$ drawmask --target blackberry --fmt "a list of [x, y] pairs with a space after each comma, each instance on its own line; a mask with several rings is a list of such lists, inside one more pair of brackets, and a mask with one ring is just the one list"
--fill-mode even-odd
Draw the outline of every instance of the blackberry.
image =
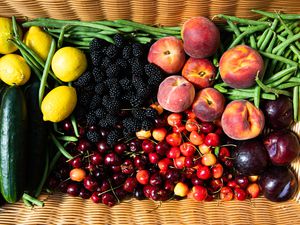
[[101, 52], [99, 51], [92, 51], [94, 52], [90, 52], [90, 55], [91, 61], [94, 66], [100, 66], [102, 61], [102, 57], [103, 57]]
[[119, 66], [120, 66], [121, 69], [125, 69], [125, 71], [128, 67], [128, 64], [126, 60], [121, 58], [119, 58], [116, 60], [116, 64]]
[[121, 48], [123, 47], [126, 41], [124, 37], [120, 34], [115, 34], [113, 38], [114, 42], [116, 47]]
[[125, 118], [122, 122], [122, 123], [125, 129], [127, 129], [128, 132], [133, 132], [131, 133], [139, 131], [141, 127], [141, 122], [137, 119], [133, 117], [129, 117]]
[[122, 134], [123, 132], [123, 137], [126, 139], [128, 139], [132, 137], [133, 133], [134, 132], [127, 131], [129, 130], [125, 128], [124, 130], [123, 128]]
[[125, 45], [122, 51], [122, 57], [125, 59], [130, 59], [132, 56], [132, 47], [130, 45], [126, 45], [126, 47]]
[[94, 113], [95, 112], [90, 111], [92, 112], [89, 112], [86, 116], [86, 124], [89, 126], [96, 125], [97, 123], [97, 119]]
[[78, 98], [79, 100], [79, 104], [83, 106], [88, 106], [90, 102], [91, 97], [92, 97], [90, 93], [88, 92], [84, 92], [80, 93]]
[[132, 78], [132, 82], [135, 88], [137, 89], [142, 86], [146, 86], [141, 76], [137, 76], [133, 75]]
[[94, 113], [96, 117], [101, 119], [105, 118], [107, 114], [105, 110], [106, 109], [101, 108], [97, 108], [99, 109], [96, 109]]
[[85, 90], [83, 91], [90, 92], [94, 90], [94, 84], [90, 84], [86, 86], [82, 89]]
[[120, 96], [121, 94], [121, 89], [119, 84], [115, 84], [114, 86], [113, 84], [109, 90], [109, 93], [110, 97], [116, 98]]
[[129, 61], [131, 65], [131, 71], [133, 75], [138, 76], [143, 76], [144, 74], [143, 63], [137, 58], [133, 58]]
[[146, 130], [147, 131], [152, 129], [154, 124], [154, 122], [153, 121], [149, 119], [146, 119], [142, 121], [141, 128], [142, 130]]
[[151, 90], [146, 86], [142, 85], [143, 86], [140, 86], [136, 89], [137, 93], [137, 94], [140, 98], [144, 99], [149, 98], [147, 97], [151, 94]]
[[134, 108], [132, 111], [132, 113], [133, 117], [138, 119], [141, 120], [145, 120], [147, 118], [145, 112], [146, 111], [140, 108]]
[[107, 88], [111, 88], [113, 86], [118, 84], [118, 79], [114, 78], [109, 78], [103, 82], [105, 83], [105, 84]]
[[154, 74], [150, 76], [147, 82], [149, 86], [156, 87], [158, 87], [161, 82], [163, 81], [164, 77], [165, 76], [161, 73], [162, 74]]
[[92, 142], [95, 143], [99, 141], [100, 139], [100, 135], [95, 131], [88, 131], [86, 134], [87, 139]]
[[120, 134], [117, 130], [113, 130], [110, 132], [109, 133], [107, 137], [107, 144], [111, 146], [112, 146], [117, 143], [120, 138]]
[[100, 95], [96, 94], [92, 97], [92, 98], [90, 102], [89, 108], [92, 110], [95, 110], [96, 109], [101, 105], [102, 101], [102, 97]]
[[122, 89], [124, 90], [128, 90], [132, 89], [132, 83], [131, 82], [128, 78], [124, 78], [120, 80], [119, 83], [120, 84]]
[[141, 107], [143, 104], [144, 100], [140, 97], [136, 95], [134, 95], [130, 97], [129, 101], [132, 107]]
[[75, 111], [76, 119], [77, 117], [78, 122], [82, 122], [86, 120], [86, 109], [83, 107], [77, 107]]
[[92, 80], [92, 75], [90, 71], [88, 70], [86, 71], [74, 82], [74, 86], [77, 87], [83, 87], [88, 85]]
[[116, 58], [116, 57], [118, 53], [118, 48], [114, 45], [112, 44], [107, 47], [105, 52], [108, 57], [112, 59]]
[[112, 62], [110, 58], [106, 56], [106, 57], [103, 58], [101, 64], [101, 68], [105, 69], [108, 68], [108, 67], [111, 63]]
[[134, 96], [137, 94], [131, 90], [127, 90], [125, 95], [124, 95], [120, 98], [124, 101], [125, 101], [129, 102], [133, 95]]
[[116, 64], [111, 64], [111, 66], [110, 64], [106, 70], [106, 73], [107, 77], [114, 78], [112, 77], [117, 77], [120, 71], [120, 67]]
[[90, 43], [89, 48], [91, 53], [97, 51], [101, 52], [99, 51], [105, 46], [107, 42], [103, 40], [98, 38], [94, 38]]
[[105, 118], [105, 119], [109, 125], [109, 126], [113, 126], [118, 122], [118, 118], [114, 115], [110, 114], [107, 114]]
[[137, 43], [133, 43], [132, 46], [132, 51], [134, 56], [137, 57], [141, 57], [143, 54], [143, 49], [141, 44]]
[[94, 88], [95, 93], [97, 93], [99, 95], [103, 95], [103, 94], [105, 91], [105, 85], [102, 83], [98, 83]]
[[119, 111], [121, 103], [120, 105], [120, 103], [117, 99], [113, 98], [106, 96], [108, 97], [104, 96], [106, 97], [103, 97], [103, 99], [102, 103], [104, 107], [105, 107], [107, 111], [113, 114], [117, 113]]
[[157, 110], [154, 109], [150, 107], [148, 107], [145, 111], [146, 117], [153, 119], [157, 118], [158, 114]]
[[98, 83], [103, 82], [105, 78], [105, 75], [101, 69], [102, 68], [96, 67], [94, 67], [92, 72], [95, 82]]
[[147, 64], [144, 66], [144, 70], [146, 74], [146, 75], [150, 77], [154, 75], [161, 75], [162, 73], [162, 72], [159, 67], [158, 67], [154, 64]]
[[104, 119], [100, 119], [98, 123], [99, 126], [103, 128], [109, 128], [110, 127], [108, 123], [105, 118]]

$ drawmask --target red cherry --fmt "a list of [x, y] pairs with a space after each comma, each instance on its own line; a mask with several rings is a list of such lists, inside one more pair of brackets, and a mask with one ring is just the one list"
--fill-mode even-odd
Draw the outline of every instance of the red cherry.
[[211, 176], [211, 172], [208, 166], [202, 166], [200, 165], [197, 170], [197, 174], [198, 178], [205, 180], [209, 179]]
[[159, 154], [155, 152], [151, 152], [150, 154], [149, 152], [148, 159], [149, 157], [149, 162], [153, 164], [154, 164], [158, 163], [160, 159], [160, 155]]
[[219, 153], [218, 158], [223, 162], [225, 162], [227, 159], [228, 158], [230, 157], [230, 152], [228, 148], [226, 147], [221, 147], [219, 151]]
[[203, 122], [202, 121], [201, 126], [200, 128], [201, 132], [208, 134], [208, 133], [212, 133], [214, 131], [215, 127], [216, 126], [212, 123], [208, 122]]
[[194, 155], [194, 154], [196, 151], [196, 147], [190, 142], [186, 142], [180, 145], [180, 150], [182, 154], [182, 155], [186, 156], [190, 156]]
[[168, 168], [172, 163], [171, 159], [167, 158], [163, 158], [165, 159], [162, 159], [158, 162], [158, 166], [161, 171], [163, 172], [167, 171]]
[[143, 140], [142, 144], [142, 148], [145, 153], [149, 153], [154, 151], [155, 150], [155, 146], [154, 142], [150, 141], [152, 140], [146, 139], [144, 140]]
[[215, 147], [220, 145], [220, 138], [217, 134], [213, 133], [208, 133], [205, 138], [204, 143], [209, 146]]
[[185, 166], [185, 157], [183, 156], [179, 157], [174, 159], [174, 164], [175, 168], [179, 169], [183, 169]]
[[219, 164], [215, 164], [212, 168], [212, 174], [214, 178], [221, 178], [223, 174], [223, 168], [222, 164], [218, 163]]
[[180, 148], [178, 147], [171, 147], [167, 152], [166, 154], [168, 158], [172, 158], [172, 159], [180, 157]]
[[148, 184], [149, 180], [149, 175], [150, 177], [148, 170], [139, 170], [136, 175], [136, 178], [139, 183], [143, 185], [144, 185]]
[[184, 125], [179, 125], [181, 126], [174, 126], [172, 129], [173, 132], [183, 133], [186, 134], [187, 132], [187, 131]]
[[257, 198], [259, 196], [260, 190], [259, 185], [257, 183], [254, 183], [250, 184], [247, 188], [247, 193], [250, 194], [251, 197], [253, 198]]
[[193, 194], [193, 198], [197, 201], [202, 201], [206, 199], [207, 195], [208, 195], [207, 190], [205, 187], [201, 186], [197, 186], [199, 185], [195, 186], [192, 189]]
[[196, 119], [196, 114], [190, 109], [188, 109], [183, 112], [186, 114], [187, 118], [192, 119]]
[[236, 187], [234, 190], [234, 193], [235, 199], [242, 201], [243, 201], [247, 198], [247, 194], [246, 191], [240, 188]]
[[190, 134], [189, 139], [191, 143], [195, 145], [199, 145], [203, 144], [204, 140], [205, 137], [203, 133], [199, 133], [196, 131], [192, 131]]
[[185, 124], [185, 126], [186, 130], [190, 132], [194, 131], [198, 132], [200, 128], [200, 126], [196, 119], [188, 119]]
[[222, 187], [220, 191], [220, 199], [224, 201], [229, 201], [233, 199], [234, 194], [231, 188], [229, 187]]
[[126, 151], [127, 147], [124, 143], [119, 143], [114, 146], [114, 150], [117, 154], [121, 155]]
[[167, 121], [169, 125], [173, 127], [174, 126], [180, 126], [182, 123], [182, 114], [178, 113], [173, 113], [171, 114], [167, 117]]
[[175, 133], [176, 132], [169, 134], [166, 136], [166, 140], [168, 144], [174, 147], [179, 146], [180, 146], [180, 145], [182, 142], [182, 137], [180, 133], [177, 132]]

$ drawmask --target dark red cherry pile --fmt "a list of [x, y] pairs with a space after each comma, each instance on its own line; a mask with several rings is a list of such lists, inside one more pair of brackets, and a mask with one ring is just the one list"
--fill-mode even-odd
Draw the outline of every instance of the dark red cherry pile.
[[[105, 141], [109, 132], [106, 128], [87, 127], [79, 127], [80, 136], [78, 142], [71, 142], [65, 147], [74, 158], [66, 162], [66, 158], [61, 158], [48, 182], [50, 188], [56, 187], [72, 196], [79, 196], [85, 199], [90, 199], [96, 203], [101, 203], [112, 206], [127, 198], [133, 197], [137, 199], [151, 199], [155, 201], [164, 201], [170, 199], [192, 198], [198, 201], [218, 199], [226, 201], [233, 199], [244, 200], [249, 197], [256, 198], [261, 193], [257, 182], [257, 176], [241, 176], [234, 171], [232, 153], [235, 147], [229, 143], [218, 124], [199, 121], [193, 112], [188, 110], [183, 113], [170, 113], [164, 112], [155, 119], [155, 127], [151, 131], [151, 137], [136, 137], [126, 140], [122, 139], [111, 148]], [[91, 130], [99, 133], [100, 139], [97, 143], [89, 142], [84, 135]], [[65, 133], [71, 135], [73, 131], [69, 121], [65, 121], [61, 126]]]

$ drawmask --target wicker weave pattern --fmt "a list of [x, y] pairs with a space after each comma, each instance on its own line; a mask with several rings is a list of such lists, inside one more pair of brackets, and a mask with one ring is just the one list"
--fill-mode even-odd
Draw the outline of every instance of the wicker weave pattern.
[[250, 0], [209, 0], [178, 0], [174, 1], [166, 0], [89, 0], [41, 0], [37, 1], [15, 0], [2, 0], [0, 3], [0, 16], [10, 16], [14, 15], [21, 16], [25, 15], [30, 18], [43, 17], [48, 17], [60, 19], [100, 20], [105, 19], [129, 19], [148, 24], [159, 24], [172, 26], [180, 24], [188, 18], [200, 15], [210, 17], [220, 13], [234, 15], [241, 17], [257, 17], [258, 15], [249, 13], [249, 9], [261, 9], [271, 11], [277, 10], [292, 13], [300, 13], [300, 7], [299, 0], [291, 0], [287, 1], [275, 0]]

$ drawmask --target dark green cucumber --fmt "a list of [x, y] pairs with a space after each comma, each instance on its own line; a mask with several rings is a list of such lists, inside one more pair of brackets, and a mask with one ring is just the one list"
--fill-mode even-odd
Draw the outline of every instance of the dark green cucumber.
[[3, 95], [0, 110], [0, 186], [2, 195], [5, 200], [10, 203], [13, 203], [19, 200], [24, 191], [24, 186], [26, 171], [27, 137], [27, 109], [25, 97], [20, 87], [12, 86], [6, 89]]
[[46, 152], [47, 148], [47, 137], [48, 133], [46, 124], [43, 120], [42, 113], [39, 106], [39, 98], [38, 100], [39, 92], [39, 82], [35, 82], [27, 87], [25, 91], [26, 103], [27, 101], [28, 115], [28, 160], [26, 182], [26, 190], [33, 196], [42, 179], [45, 167], [46, 160], [47, 154]]

